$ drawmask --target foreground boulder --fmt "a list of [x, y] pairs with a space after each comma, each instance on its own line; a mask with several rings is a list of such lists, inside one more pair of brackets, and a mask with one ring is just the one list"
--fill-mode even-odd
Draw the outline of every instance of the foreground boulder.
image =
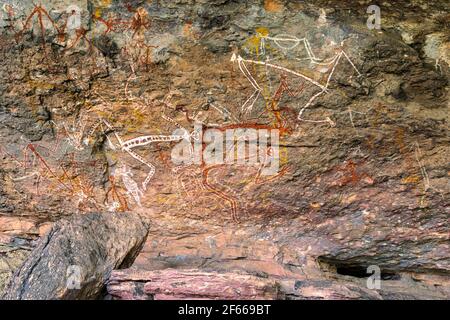
[[112, 274], [108, 282], [107, 289], [109, 294], [115, 299], [132, 300], [163, 300], [206, 299], [236, 300], [271, 299], [277, 299], [281, 298], [276, 282], [268, 279], [244, 274], [234, 273], [229, 273], [207, 272], [196, 269], [182, 270], [168, 269], [152, 271], [146, 271], [127, 269], [129, 270], [115, 270]]
[[95, 299], [101, 295], [105, 283], [113, 269], [130, 266], [145, 241], [147, 235], [148, 225], [138, 214], [130, 213], [93, 213], [74, 216], [69, 219], [57, 222], [47, 235], [41, 239], [39, 243], [21, 267], [15, 273], [5, 291], [3, 299], [34, 299], [38, 300], [59, 299]]

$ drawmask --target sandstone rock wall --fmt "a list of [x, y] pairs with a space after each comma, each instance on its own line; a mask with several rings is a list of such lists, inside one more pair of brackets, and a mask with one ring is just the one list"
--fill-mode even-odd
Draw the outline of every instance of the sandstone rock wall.
[[[42, 10], [30, 17], [33, 7], [20, 1], [4, 1], [2, 20], [0, 85], [0, 243], [26, 255], [38, 237], [62, 217], [99, 211], [136, 212], [147, 215], [152, 221], [147, 242], [133, 267], [149, 271], [171, 268], [202, 269], [217, 272], [241, 272], [276, 279], [290, 298], [449, 298], [449, 176], [448, 95], [449, 62], [448, 5], [441, 1], [398, 1], [381, 3], [381, 30], [366, 27], [368, 1], [195, 1], [42, 1]], [[272, 176], [259, 176], [261, 166], [230, 165], [210, 166], [204, 164], [179, 167], [170, 160], [176, 142], [158, 142], [132, 148], [133, 155], [119, 146], [118, 136], [124, 141], [147, 135], [171, 135], [178, 127], [193, 133], [195, 123], [202, 122], [202, 129], [263, 128], [280, 131], [280, 171]], [[383, 278], [381, 290], [367, 290], [365, 269], [371, 265], [379, 266]], [[73, 30], [66, 26], [74, 12], [65, 10], [72, 3], [80, 8], [81, 25]], [[156, 172], [143, 187], [153, 165]], [[44, 29], [40, 28], [39, 13], [42, 17]]]

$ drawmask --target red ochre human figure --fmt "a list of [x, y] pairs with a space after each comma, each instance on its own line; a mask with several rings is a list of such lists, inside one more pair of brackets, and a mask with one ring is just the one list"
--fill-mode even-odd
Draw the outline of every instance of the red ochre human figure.
[[374, 179], [368, 175], [368, 174], [364, 172], [360, 173], [357, 167], [362, 163], [356, 163], [352, 160], [347, 160], [344, 165], [338, 168], [337, 171], [344, 172], [342, 178], [332, 183], [334, 185], [342, 186], [350, 184], [355, 185], [359, 182], [364, 179], [367, 183], [372, 184]]
[[38, 5], [34, 4], [34, 8], [30, 14], [27, 18], [23, 26], [23, 29], [17, 34], [18, 38], [22, 37], [24, 32], [29, 28], [30, 23], [35, 15], [37, 16], [37, 21], [38, 21], [41, 33], [43, 45], [44, 50], [46, 46], [45, 39], [46, 35], [44, 23], [43, 18], [46, 17], [50, 22], [52, 26], [56, 31], [58, 35], [61, 35], [63, 31], [61, 31], [57, 24], [55, 22], [51, 17], [45, 8], [40, 4]]

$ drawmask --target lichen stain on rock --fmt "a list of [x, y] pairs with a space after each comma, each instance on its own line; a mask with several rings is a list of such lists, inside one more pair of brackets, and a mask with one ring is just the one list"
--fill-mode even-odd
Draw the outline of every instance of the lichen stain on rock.
[[280, 1], [276, 0], [264, 0], [264, 9], [268, 12], [279, 12], [283, 11], [284, 7], [282, 3]]

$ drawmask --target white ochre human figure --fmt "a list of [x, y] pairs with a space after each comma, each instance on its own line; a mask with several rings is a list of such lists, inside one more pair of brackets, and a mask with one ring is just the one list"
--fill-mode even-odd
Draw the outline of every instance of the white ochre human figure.
[[143, 196], [143, 192], [140, 189], [138, 185], [134, 180], [133, 178], [133, 174], [128, 167], [124, 164], [118, 167], [115, 171], [115, 175], [120, 177], [127, 191], [127, 196], [134, 199], [135, 203], [140, 207], [142, 206], [141, 201], [141, 197]]

